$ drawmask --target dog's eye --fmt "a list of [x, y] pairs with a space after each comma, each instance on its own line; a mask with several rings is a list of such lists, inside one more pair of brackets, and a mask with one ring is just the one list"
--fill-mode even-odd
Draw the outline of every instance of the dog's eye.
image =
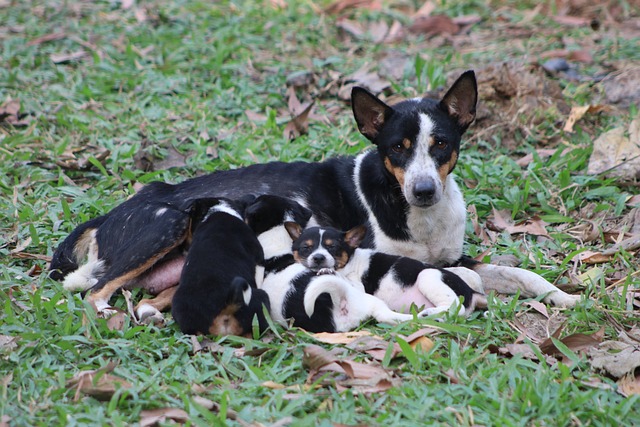
[[442, 140], [436, 140], [435, 145], [437, 148], [442, 149], [446, 148], [448, 143]]
[[400, 143], [393, 145], [391, 148], [393, 152], [397, 153], [401, 153], [404, 149], [404, 145]]

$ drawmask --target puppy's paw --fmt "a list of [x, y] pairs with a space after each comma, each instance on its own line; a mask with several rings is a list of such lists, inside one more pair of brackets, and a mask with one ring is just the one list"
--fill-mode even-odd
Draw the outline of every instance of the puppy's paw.
[[571, 295], [559, 290], [551, 293], [544, 297], [544, 302], [560, 308], [569, 308], [574, 307], [581, 298], [581, 295]]
[[[448, 308], [444, 307], [430, 307], [423, 310], [417, 315], [419, 318], [432, 316], [444, 313], [448, 311]], [[437, 321], [442, 321], [442, 319], [438, 317]]]
[[148, 304], [143, 304], [135, 309], [137, 319], [139, 323], [148, 325], [151, 324], [158, 326], [163, 326], [165, 323], [164, 315], [154, 307]]
[[335, 270], [334, 270], [330, 268], [320, 268], [316, 273], [316, 275], [333, 275], [336, 273]]

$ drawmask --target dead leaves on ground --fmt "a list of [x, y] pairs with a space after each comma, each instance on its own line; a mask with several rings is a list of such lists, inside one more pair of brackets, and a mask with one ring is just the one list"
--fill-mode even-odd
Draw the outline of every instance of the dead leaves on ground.
[[118, 390], [131, 388], [132, 384], [122, 378], [111, 373], [117, 367], [117, 363], [110, 362], [102, 368], [95, 370], [82, 371], [78, 373], [71, 379], [67, 383], [67, 388], [76, 389], [74, 401], [78, 401], [82, 394], [88, 395], [100, 400], [109, 400]]
[[[510, 325], [520, 334], [514, 343], [509, 343], [501, 346], [489, 345], [490, 352], [506, 357], [518, 356], [553, 366], [561, 362], [570, 367], [582, 358], [594, 372], [618, 380], [618, 392], [626, 396], [640, 393], [639, 383], [640, 365], [640, 329], [636, 326], [628, 329], [612, 321], [611, 325], [618, 331], [619, 340], [605, 340], [605, 327], [590, 334], [577, 333], [563, 334], [566, 325], [564, 316], [555, 313], [550, 317], [529, 311], [518, 314]], [[601, 380], [594, 378], [594, 385], [603, 386]]]

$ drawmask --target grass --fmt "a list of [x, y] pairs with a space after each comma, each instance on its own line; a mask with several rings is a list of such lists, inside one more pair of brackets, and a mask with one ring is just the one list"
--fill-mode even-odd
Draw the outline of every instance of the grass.
[[[0, 416], [7, 425], [127, 425], [140, 422], [143, 410], [172, 407], [184, 410], [191, 425], [289, 424], [294, 425], [630, 425], [640, 418], [638, 397], [618, 394], [616, 381], [594, 370], [584, 354], [568, 349], [568, 362], [544, 363], [520, 356], [506, 357], [491, 349], [515, 342], [521, 333], [513, 326], [529, 308], [524, 301], [492, 302], [488, 316], [478, 312], [468, 319], [448, 318], [429, 352], [404, 349], [404, 355], [381, 363], [397, 379], [397, 387], [369, 394], [347, 386], [344, 377], [311, 377], [304, 361], [304, 346], [319, 343], [301, 331], [276, 328], [255, 339], [220, 337], [218, 350], [193, 353], [193, 342], [170, 321], [167, 328], [134, 325], [127, 317], [121, 330], [110, 330], [105, 320], [94, 318], [79, 296], [65, 291], [46, 276], [46, 258], [77, 224], [108, 211], [134, 192], [133, 183], [160, 180], [175, 182], [203, 173], [273, 160], [319, 160], [333, 155], [358, 153], [368, 146], [356, 130], [347, 105], [336, 97], [337, 79], [370, 64], [372, 71], [391, 50], [406, 58], [400, 78], [392, 81], [392, 92], [408, 97], [444, 84], [449, 70], [484, 67], [499, 59], [529, 61], [568, 39], [576, 42], [590, 36], [589, 29], [561, 27], [542, 12], [522, 26], [539, 30], [522, 44], [500, 34], [500, 22], [519, 24], [528, 10], [521, 2], [502, 2], [491, 9], [482, 2], [443, 1], [435, 10], [453, 16], [478, 13], [484, 20], [469, 31], [483, 42], [479, 49], [455, 49], [452, 44], [410, 35], [395, 44], [373, 43], [367, 35], [356, 39], [338, 30], [335, 16], [318, 12], [325, 2], [290, 2], [281, 10], [270, 2], [153, 0], [124, 9], [120, 2], [16, 2], [0, 11], [0, 102], [19, 99], [25, 125], [0, 127], [0, 253], [3, 259], [0, 280]], [[486, 245], [469, 222], [466, 251], [476, 257], [489, 247], [494, 255], [514, 254], [526, 267], [561, 285], [575, 288], [574, 276], [591, 271], [592, 266], [575, 261], [581, 251], [608, 248], [601, 238], [585, 242], [573, 230], [595, 220], [604, 231], [620, 231], [632, 208], [626, 203], [637, 187], [586, 173], [593, 138], [603, 131], [629, 122], [634, 110], [621, 109], [619, 113], [586, 117], [572, 134], [561, 133], [563, 117], [548, 111], [529, 133], [516, 133], [517, 149], [510, 149], [501, 143], [511, 137], [502, 126], [481, 134], [481, 123], [470, 130], [457, 170], [468, 204], [475, 206], [482, 226], [494, 208], [507, 210], [516, 221], [538, 215], [550, 224], [548, 239], [495, 232], [495, 243]], [[603, 277], [576, 290], [592, 298], [560, 314], [566, 318], [563, 335], [594, 332], [604, 327], [606, 340], [616, 340], [620, 326], [630, 330], [639, 320], [637, 308], [618, 293], [640, 288], [637, 258], [624, 250], [602, 266]], [[315, 75], [316, 114], [330, 118], [332, 122], [311, 121], [308, 134], [288, 142], [283, 136], [287, 112], [286, 77], [305, 70]], [[116, 391], [106, 402], [80, 394], [65, 384], [79, 372], [104, 367], [110, 362], [118, 363], [112, 374], [127, 380], [133, 387]], [[628, 61], [636, 54], [638, 39], [605, 35], [593, 52], [594, 63], [580, 69], [587, 76], [605, 61]], [[409, 25], [412, 2], [384, 2], [382, 10], [352, 9], [345, 16], [361, 23], [396, 20]], [[585, 83], [559, 80], [568, 105], [597, 102], [597, 93]], [[392, 343], [398, 333], [406, 336], [431, 323], [424, 319], [391, 328], [371, 323], [362, 326]], [[154, 171], [142, 170], [136, 156], [143, 150], [153, 163], [175, 151], [183, 155], [181, 167]], [[524, 168], [514, 160], [540, 146], [540, 141], [551, 141], [556, 153], [548, 159], [537, 158]], [[370, 363], [369, 355], [325, 343], [343, 356]], [[84, 58], [55, 64], [50, 55], [81, 51], [87, 52]], [[65, 33], [52, 41], [29, 43], [47, 34]], [[262, 114], [265, 120], [251, 121], [245, 111]], [[301, 100], [310, 100], [307, 90], [297, 89]], [[123, 297], [113, 302], [125, 309]], [[98, 160], [105, 149], [110, 152], [103, 161]], [[215, 403], [213, 410], [201, 397]]]

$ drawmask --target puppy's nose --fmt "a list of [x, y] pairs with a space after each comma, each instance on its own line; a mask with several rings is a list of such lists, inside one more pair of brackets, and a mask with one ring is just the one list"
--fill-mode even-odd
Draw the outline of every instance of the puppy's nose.
[[415, 184], [413, 191], [414, 197], [419, 200], [424, 202], [430, 200], [434, 196], [436, 189], [435, 183], [432, 179], [421, 181]]
[[313, 262], [316, 264], [320, 264], [324, 262], [325, 260], [325, 256], [322, 254], [314, 254], [312, 257]]

